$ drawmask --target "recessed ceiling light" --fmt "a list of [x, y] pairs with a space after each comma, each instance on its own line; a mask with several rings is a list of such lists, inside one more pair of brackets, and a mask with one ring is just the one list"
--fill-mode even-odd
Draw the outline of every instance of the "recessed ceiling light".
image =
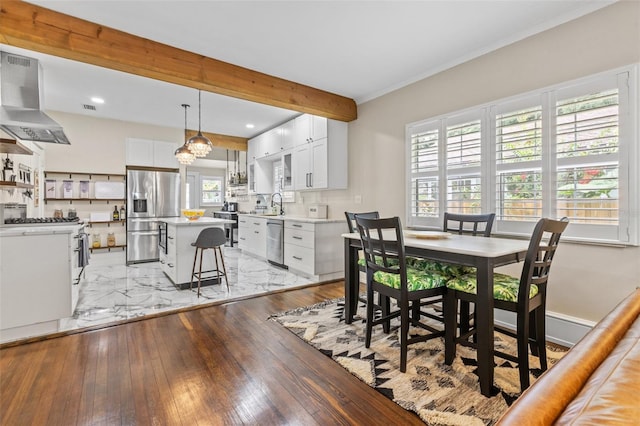
[[104, 99], [97, 97], [93, 97], [92, 96], [91, 101], [98, 104], [104, 104]]
[[254, 124], [248, 123], [250, 124], [246, 124], [246, 128], [253, 129], [255, 127]]

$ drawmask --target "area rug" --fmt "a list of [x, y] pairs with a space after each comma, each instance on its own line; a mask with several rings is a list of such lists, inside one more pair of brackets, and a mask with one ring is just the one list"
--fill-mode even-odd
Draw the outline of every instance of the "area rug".
[[[475, 349], [458, 346], [456, 358], [451, 366], [444, 365], [444, 340], [439, 338], [409, 346], [407, 372], [402, 374], [399, 370], [400, 349], [398, 333], [399, 319], [394, 320], [389, 334], [383, 333], [381, 326], [374, 327], [370, 349], [364, 347], [365, 323], [365, 308], [361, 303], [356, 316], [351, 325], [345, 324], [343, 317], [344, 299], [336, 299], [274, 315], [270, 319], [275, 320], [302, 339], [334, 360], [351, 373], [405, 409], [415, 412], [428, 425], [492, 425], [520, 394], [518, 370], [516, 364], [496, 358], [498, 363], [495, 368], [492, 398], [485, 397], [480, 392], [476, 371], [477, 367]], [[507, 336], [497, 335], [495, 341], [495, 349], [515, 354], [515, 340]], [[531, 377], [532, 382], [541, 374], [537, 357], [530, 357]], [[565, 352], [548, 348], [549, 367], [557, 362]], [[411, 328], [410, 334], [421, 334], [423, 329]]]

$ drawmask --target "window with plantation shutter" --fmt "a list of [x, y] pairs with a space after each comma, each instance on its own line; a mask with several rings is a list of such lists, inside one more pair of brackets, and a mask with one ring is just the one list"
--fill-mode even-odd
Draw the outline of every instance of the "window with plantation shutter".
[[463, 214], [481, 214], [481, 175], [480, 171], [481, 161], [481, 149], [482, 127], [480, 119], [453, 124], [448, 124], [446, 130], [447, 140], [446, 138], [447, 212]]
[[436, 123], [430, 123], [415, 129], [411, 136], [409, 159], [410, 165], [411, 182], [409, 195], [411, 216], [418, 219], [438, 217], [440, 213], [438, 180], [439, 166], [439, 130]]
[[555, 86], [407, 125], [407, 160], [408, 226], [439, 228], [445, 211], [460, 213], [482, 213], [495, 212], [494, 234], [529, 236], [539, 217], [568, 218], [570, 223], [562, 238], [591, 242], [638, 245], [640, 238], [640, 190], [640, 148], [638, 142], [638, 64], [613, 71]]
[[542, 105], [539, 104], [522, 108], [512, 109], [507, 105], [503, 107], [507, 112], [496, 114], [495, 119], [496, 179], [496, 214], [498, 220], [511, 221], [536, 221], [542, 216]]
[[618, 149], [619, 145], [619, 101], [617, 88], [556, 101], [556, 148], [558, 165], [557, 176], [557, 210], [559, 215], [568, 217], [571, 222], [576, 223], [602, 225], [618, 225], [619, 167]]

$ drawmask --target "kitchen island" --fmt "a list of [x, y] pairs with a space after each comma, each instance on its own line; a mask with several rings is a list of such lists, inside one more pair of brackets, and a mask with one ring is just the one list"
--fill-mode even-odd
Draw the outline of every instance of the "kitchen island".
[[[202, 230], [209, 227], [218, 227], [224, 229], [225, 225], [234, 224], [232, 220], [207, 217], [202, 217], [197, 220], [190, 220], [181, 217], [179, 218], [162, 218], [158, 220], [161, 226], [160, 251], [159, 257], [162, 270], [173, 283], [177, 287], [181, 289], [189, 288], [192, 276], [193, 263], [196, 249], [191, 244], [195, 241]], [[203, 271], [215, 269], [215, 264], [212, 253], [205, 252], [202, 267]], [[216, 280], [203, 280], [201, 286], [214, 284]]]
[[71, 316], [78, 299], [78, 278], [80, 270], [78, 266], [78, 238], [83, 228], [79, 223], [70, 225], [45, 225], [0, 227], [0, 342], [6, 342], [41, 334], [59, 331], [59, 319]]

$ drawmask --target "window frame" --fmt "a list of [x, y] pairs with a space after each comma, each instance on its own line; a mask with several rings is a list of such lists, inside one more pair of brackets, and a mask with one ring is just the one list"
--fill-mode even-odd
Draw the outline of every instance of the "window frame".
[[[618, 150], [617, 157], [618, 179], [618, 225], [571, 223], [562, 238], [578, 242], [638, 246], [640, 239], [640, 191], [633, 190], [632, 183], [640, 180], [640, 150], [638, 138], [638, 98], [638, 63], [528, 92], [458, 111], [407, 124], [405, 128], [406, 194], [406, 223], [413, 228], [441, 228], [447, 204], [448, 179], [459, 175], [464, 168], [447, 169], [447, 127], [462, 122], [475, 115], [481, 116], [482, 133], [480, 174], [481, 178], [481, 212], [498, 212], [498, 190], [497, 183], [499, 170], [518, 169], [518, 165], [497, 165], [497, 130], [496, 115], [541, 105], [542, 109], [542, 158], [538, 161], [542, 176], [542, 217], [556, 217], [559, 199], [556, 186], [558, 173], [573, 160], [558, 159], [556, 152], [556, 101], [587, 95], [594, 89], [601, 91], [618, 88]], [[419, 217], [413, 214], [412, 189], [412, 180], [422, 174], [412, 172], [412, 135], [438, 128], [438, 183], [439, 193], [437, 203], [440, 207], [437, 216]], [[493, 231], [495, 235], [519, 237], [529, 237], [537, 221], [506, 221], [496, 216]], [[529, 167], [537, 163], [532, 161], [525, 165]], [[585, 164], [590, 163], [587, 157]]]
[[[199, 206], [222, 206], [224, 202], [225, 194], [225, 177], [217, 175], [200, 175], [198, 182], [199, 182], [198, 189], [198, 196]], [[203, 197], [206, 192], [215, 192], [213, 191], [205, 191], [203, 187], [205, 181], [218, 181], [220, 184], [220, 202], [206, 202]]]

